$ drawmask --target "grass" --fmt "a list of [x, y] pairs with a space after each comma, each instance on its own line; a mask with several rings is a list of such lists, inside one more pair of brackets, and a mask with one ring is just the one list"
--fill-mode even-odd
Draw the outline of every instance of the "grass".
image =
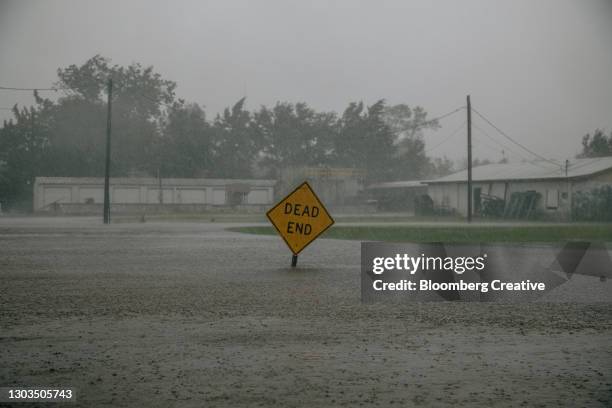
[[[333, 226], [321, 236], [327, 238], [369, 241], [411, 242], [453, 242], [457, 243], [466, 242], [540, 242], [545, 243], [571, 241], [589, 241], [612, 242], [612, 226], [603, 224], [582, 225], [568, 225], [498, 226], [424, 226], [420, 225], [410, 226]], [[274, 235], [278, 233], [270, 226], [233, 227], [228, 230], [237, 232], [268, 235]]]

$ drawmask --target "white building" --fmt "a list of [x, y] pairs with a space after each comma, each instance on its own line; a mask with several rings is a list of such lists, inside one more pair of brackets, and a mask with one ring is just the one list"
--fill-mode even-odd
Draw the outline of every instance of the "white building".
[[[481, 165], [473, 168], [472, 174], [473, 184], [473, 214], [479, 214], [484, 199], [493, 198], [502, 199], [507, 207], [513, 193], [535, 192], [539, 198], [535, 203], [535, 211], [554, 217], [565, 217], [572, 205], [571, 201], [574, 194], [578, 192], [585, 192], [604, 185], [612, 185], [612, 157], [571, 160], [566, 170], [565, 162], [557, 164], [545, 161]], [[434, 180], [426, 181], [428, 193], [436, 208], [449, 210], [467, 216], [467, 169], [459, 172]]]
[[[263, 207], [273, 204], [275, 180], [190, 179], [168, 178], [164, 179], [148, 178], [110, 178], [110, 199], [114, 211], [123, 212], [138, 212], [150, 210], [181, 211], [201, 211], [217, 206], [232, 206]], [[81, 213], [98, 212], [98, 207], [102, 206], [104, 199], [104, 178], [41, 177], [37, 177], [34, 184], [33, 205], [34, 211], [60, 211], [64, 213]]]
[[417, 200], [422, 196], [427, 194], [427, 186], [420, 181], [416, 180], [410, 181], [398, 181], [377, 183], [369, 185], [366, 190], [369, 200], [375, 206], [377, 210], [384, 211], [399, 211], [414, 215], [416, 214]]

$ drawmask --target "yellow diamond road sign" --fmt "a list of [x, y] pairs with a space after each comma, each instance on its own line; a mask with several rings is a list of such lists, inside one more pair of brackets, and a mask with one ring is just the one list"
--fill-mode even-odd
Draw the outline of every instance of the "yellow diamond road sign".
[[295, 255], [299, 254], [304, 248], [314, 240], [334, 223], [334, 221], [308, 183], [304, 182], [266, 213], [268, 218], [294, 254]]

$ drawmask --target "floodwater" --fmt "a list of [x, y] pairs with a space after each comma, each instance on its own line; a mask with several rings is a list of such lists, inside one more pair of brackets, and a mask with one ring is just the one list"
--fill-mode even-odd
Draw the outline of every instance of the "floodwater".
[[612, 406], [612, 309], [609, 304], [532, 303], [528, 304], [450, 303], [361, 304], [360, 299], [360, 242], [318, 239], [300, 255], [297, 269], [289, 268], [291, 256], [280, 237], [248, 235], [224, 231], [228, 225], [213, 223], [165, 222], [127, 223], [105, 226], [93, 218], [4, 218], [0, 219], [0, 386], [71, 386], [77, 389], [77, 406], [217, 407], [366, 406], [504, 406]]

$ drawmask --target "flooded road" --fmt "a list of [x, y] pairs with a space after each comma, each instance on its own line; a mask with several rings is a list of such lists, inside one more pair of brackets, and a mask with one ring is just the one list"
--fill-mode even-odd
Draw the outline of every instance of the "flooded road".
[[162, 222], [102, 225], [98, 219], [84, 218], [0, 218], [0, 386], [65, 385], [77, 388], [77, 406], [148, 406], [152, 407], [251, 406], [484, 406], [608, 406], [612, 405], [612, 309], [609, 304], [548, 304], [422, 303], [364, 305], [360, 301], [360, 241], [318, 239], [299, 256], [298, 268], [290, 268], [291, 255], [280, 237], [239, 234], [224, 230], [229, 225], [214, 223]]

